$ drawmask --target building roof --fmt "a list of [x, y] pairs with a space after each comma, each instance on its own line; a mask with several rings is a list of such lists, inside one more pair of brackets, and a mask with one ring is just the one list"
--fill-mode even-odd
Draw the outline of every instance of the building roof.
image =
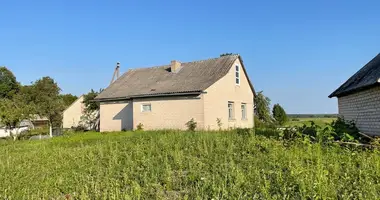
[[[126, 99], [157, 96], [177, 95], [194, 94], [201, 93], [217, 81], [226, 75], [232, 66], [236, 59], [240, 59], [244, 72], [247, 74], [241, 58], [239, 55], [229, 55], [211, 59], [181, 63], [181, 69], [177, 72], [170, 72], [170, 65], [166, 65], [147, 68], [141, 68], [129, 70], [96, 97], [95, 100], [102, 101], [120, 99]], [[253, 92], [255, 94], [254, 88], [247, 75], [248, 81]]]
[[380, 85], [379, 80], [380, 82], [380, 54], [379, 54], [375, 57], [344, 83], [336, 90], [331, 94], [329, 95], [330, 99], [332, 97], [339, 97], [347, 95], [356, 92]]

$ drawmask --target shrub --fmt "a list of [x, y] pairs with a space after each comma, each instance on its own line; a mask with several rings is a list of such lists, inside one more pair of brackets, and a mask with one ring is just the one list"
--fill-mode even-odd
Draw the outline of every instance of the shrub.
[[265, 122], [259, 119], [258, 117], [254, 116], [254, 126], [257, 128], [274, 128], [272, 129], [276, 128], [275, 124], [274, 124], [270, 122]]
[[238, 135], [246, 136], [250, 136], [253, 132], [253, 129], [249, 128], [237, 128], [236, 131]]
[[[364, 142], [367, 141], [366, 139], [362, 137], [359, 133], [359, 129], [356, 126], [354, 122], [355, 121], [347, 121], [343, 119], [345, 118], [339, 117], [338, 118], [338, 119], [334, 121], [330, 124], [336, 134], [335, 139], [338, 140], [346, 140], [351, 141], [355, 139], [356, 140]], [[352, 136], [354, 138], [352, 138], [348, 136]]]
[[275, 130], [277, 129], [269, 128], [255, 128], [255, 132], [254, 130], [255, 135], [260, 135], [270, 138], [274, 138], [279, 139], [280, 137], [281, 131]]
[[74, 126], [70, 128], [75, 132], [82, 132], [86, 131], [86, 129], [83, 125], [79, 125], [75, 127]]
[[137, 126], [137, 131], [143, 131], [143, 124], [141, 123], [140, 122]]
[[193, 118], [185, 124], [187, 127], [189, 131], [195, 131], [195, 130], [197, 126], [197, 123]]
[[216, 119], [217, 125], [219, 128], [220, 131], [222, 129], [222, 125], [223, 125], [221, 121], [221, 118], [218, 118]]

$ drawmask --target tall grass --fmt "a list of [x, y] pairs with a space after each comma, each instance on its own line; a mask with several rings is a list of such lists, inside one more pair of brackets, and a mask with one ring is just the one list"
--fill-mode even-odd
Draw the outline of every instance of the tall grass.
[[317, 144], [308, 144], [296, 143], [285, 147], [281, 141], [257, 135], [241, 135], [234, 132], [188, 132], [166, 131], [152, 131], [148, 132], [135, 132], [113, 133], [103, 135], [99, 133], [86, 133], [60, 137], [42, 141], [30, 141], [4, 142], [0, 143], [0, 199], [63, 199], [67, 198], [84, 199], [248, 199], [368, 199], [378, 199], [380, 195], [380, 153], [375, 150], [351, 150], [335, 146], [328, 147]]

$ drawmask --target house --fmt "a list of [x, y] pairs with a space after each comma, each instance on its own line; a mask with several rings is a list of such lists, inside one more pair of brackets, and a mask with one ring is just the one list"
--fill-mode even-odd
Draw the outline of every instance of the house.
[[85, 107], [83, 102], [84, 98], [84, 96], [82, 95], [76, 100], [68, 107], [63, 111], [63, 120], [62, 125], [64, 129], [68, 129], [73, 127], [77, 127], [80, 124], [82, 115], [84, 114], [84, 109]]
[[69, 129], [75, 127], [81, 126], [88, 130], [96, 129], [97, 125], [96, 120], [99, 113], [99, 111], [94, 111], [93, 113], [89, 114], [86, 117], [85, 112], [85, 106], [83, 102], [84, 100], [84, 95], [82, 95], [68, 107], [63, 111], [63, 115], [62, 126], [65, 129]]
[[345, 120], [353, 120], [361, 132], [371, 135], [380, 135], [380, 54], [379, 54], [369, 62], [329, 96], [330, 98], [337, 97], [338, 99], [339, 114], [344, 117]]
[[135, 69], [129, 70], [96, 97], [95, 100], [100, 102], [100, 131], [111, 131], [130, 130], [135, 129], [140, 122], [145, 130], [158, 129], [186, 129], [186, 123], [193, 118], [197, 123], [197, 129], [219, 129], [217, 118], [221, 121], [220, 127], [224, 129], [238, 127], [253, 127], [253, 109], [255, 90], [246, 72], [241, 55], [230, 55], [217, 58], [183, 63], [172, 60], [170, 65]]

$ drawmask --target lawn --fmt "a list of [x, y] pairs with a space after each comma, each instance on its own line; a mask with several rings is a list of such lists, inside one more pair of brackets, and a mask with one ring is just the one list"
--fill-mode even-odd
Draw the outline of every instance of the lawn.
[[322, 126], [322, 127], [336, 120], [336, 118], [289, 118], [289, 120], [286, 124], [285, 126], [289, 127], [298, 126], [303, 126], [305, 123], [308, 127], [311, 123], [312, 120], [316, 125]]
[[303, 144], [302, 142], [286, 145], [281, 141], [271, 139], [258, 135], [240, 135], [233, 131], [224, 132], [145, 131], [147, 132], [126, 132], [103, 134], [92, 132], [59, 137], [48, 140], [36, 141], [0, 141], [0, 199], [65, 199], [66, 197], [76, 199], [276, 199], [377, 199], [380, 195], [380, 152], [375, 150], [355, 150], [334, 146], [322, 146], [318, 144]]

